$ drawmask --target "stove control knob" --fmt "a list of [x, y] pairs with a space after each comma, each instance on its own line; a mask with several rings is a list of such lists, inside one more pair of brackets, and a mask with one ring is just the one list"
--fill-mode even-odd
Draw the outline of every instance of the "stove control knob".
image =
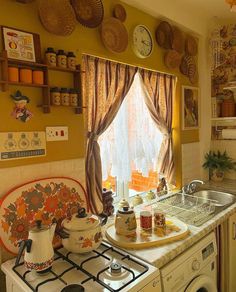
[[192, 270], [194, 271], [198, 271], [200, 268], [200, 263], [196, 258], [192, 263]]
[[159, 281], [158, 280], [154, 280], [152, 284], [152, 285], [154, 288], [158, 285]]

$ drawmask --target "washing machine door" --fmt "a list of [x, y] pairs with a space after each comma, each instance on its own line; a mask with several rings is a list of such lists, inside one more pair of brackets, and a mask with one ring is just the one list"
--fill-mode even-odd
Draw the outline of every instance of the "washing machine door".
[[185, 290], [185, 292], [217, 292], [217, 288], [216, 284], [213, 279], [205, 275], [200, 275], [198, 276], [192, 280], [192, 281]]

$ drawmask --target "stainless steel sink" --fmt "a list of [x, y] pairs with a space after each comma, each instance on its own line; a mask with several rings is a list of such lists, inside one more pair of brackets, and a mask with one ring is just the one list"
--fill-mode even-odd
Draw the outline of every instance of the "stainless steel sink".
[[192, 225], [199, 226], [206, 222], [225, 209], [229, 206], [236, 202], [236, 196], [228, 193], [218, 191], [210, 190], [201, 190], [191, 195], [189, 195], [182, 193], [178, 193], [171, 196], [163, 199], [158, 202], [156, 207], [170, 215], [176, 217], [186, 223]]
[[203, 204], [205, 202], [206, 202], [209, 200], [211, 200], [211, 204], [217, 207], [222, 207], [227, 206], [235, 202], [236, 197], [234, 195], [227, 193], [218, 191], [210, 190], [202, 190], [193, 194], [194, 197], [197, 197], [201, 199]]

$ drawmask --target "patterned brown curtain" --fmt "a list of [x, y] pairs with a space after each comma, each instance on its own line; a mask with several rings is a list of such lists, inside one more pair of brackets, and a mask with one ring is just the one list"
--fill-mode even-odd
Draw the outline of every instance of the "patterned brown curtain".
[[88, 114], [87, 118], [88, 122], [88, 131], [86, 155], [86, 184], [92, 212], [98, 213], [102, 212], [102, 172], [100, 152], [100, 148], [97, 140], [100, 135], [109, 127], [117, 113], [124, 99], [132, 84], [137, 68], [90, 56], [84, 55], [82, 62], [85, 73], [83, 77], [83, 96], [87, 103], [87, 108]]
[[174, 157], [173, 154], [172, 129], [172, 117], [173, 107], [172, 102], [176, 81], [176, 77], [157, 72], [150, 71], [142, 69], [140, 71], [144, 84], [145, 89], [148, 94], [145, 95], [145, 102], [149, 110], [151, 116], [156, 125], [163, 135], [163, 140], [158, 160], [158, 171], [165, 176], [170, 183], [175, 183]]

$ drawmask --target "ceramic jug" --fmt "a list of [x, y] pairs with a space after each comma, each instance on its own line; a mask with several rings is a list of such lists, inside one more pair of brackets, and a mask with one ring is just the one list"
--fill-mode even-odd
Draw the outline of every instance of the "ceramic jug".
[[55, 223], [50, 226], [42, 225], [42, 220], [37, 220], [35, 226], [29, 230], [29, 235], [27, 240], [23, 240], [20, 244], [19, 252], [16, 260], [16, 264], [18, 264], [23, 253], [25, 248], [24, 260], [25, 266], [28, 270], [34, 270], [40, 273], [47, 272], [51, 267], [53, 262], [54, 252], [53, 245], [52, 243], [56, 225]]
[[116, 217], [115, 220], [115, 225], [116, 233], [122, 235], [131, 235], [136, 233], [137, 223], [136, 224], [136, 219], [134, 211], [127, 206], [125, 206], [117, 211]]

